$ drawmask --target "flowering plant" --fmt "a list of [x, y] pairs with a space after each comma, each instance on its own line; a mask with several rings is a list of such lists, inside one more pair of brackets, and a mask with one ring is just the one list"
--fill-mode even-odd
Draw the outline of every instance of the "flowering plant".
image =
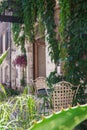
[[13, 62], [13, 64], [18, 66], [25, 67], [26, 67], [27, 63], [27, 60], [26, 55], [18, 55]]

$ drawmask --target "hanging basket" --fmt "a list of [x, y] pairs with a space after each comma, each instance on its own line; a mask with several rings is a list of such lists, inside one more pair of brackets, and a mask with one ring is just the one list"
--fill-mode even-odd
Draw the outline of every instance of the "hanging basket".
[[21, 67], [26, 67], [27, 65], [27, 59], [26, 55], [18, 55], [13, 62], [13, 64]]

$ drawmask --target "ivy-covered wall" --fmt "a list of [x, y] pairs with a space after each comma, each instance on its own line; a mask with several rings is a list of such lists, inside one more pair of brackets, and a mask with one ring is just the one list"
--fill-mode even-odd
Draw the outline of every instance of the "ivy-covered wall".
[[60, 6], [60, 25], [61, 43], [61, 50], [65, 50], [65, 54], [64, 56], [63, 51], [61, 51], [61, 57], [63, 57], [66, 63], [65, 66], [65, 73], [68, 81], [69, 81], [76, 85], [80, 84], [80, 89], [79, 87], [80, 92], [79, 93], [78, 100], [79, 102], [83, 102], [83, 98], [86, 98], [86, 96], [84, 92], [85, 88], [87, 84], [87, 1], [85, 0], [68, 0], [62, 1], [64, 0], [59, 0]]
[[87, 84], [87, 70], [86, 72], [87, 64], [87, 46], [86, 48], [87, 42], [87, 4], [86, 0], [58, 0], [60, 7], [60, 28], [58, 28], [59, 33], [60, 35], [60, 37], [59, 42], [56, 38], [56, 33], [55, 31], [56, 27], [54, 19], [54, 8], [56, 4], [56, 1], [52, 0], [18, 0], [14, 3], [11, 2], [8, 6], [8, 2], [7, 4], [5, 0], [1, 5], [1, 9], [0, 7], [1, 13], [4, 9], [8, 9], [9, 5], [12, 9], [13, 7], [13, 15], [17, 15], [23, 19], [24, 23], [24, 28], [23, 26], [24, 32], [24, 33], [21, 38], [20, 35], [20, 33], [22, 26], [17, 24], [13, 25], [14, 39], [16, 44], [17, 42], [19, 46], [20, 44], [23, 50], [25, 39], [26, 38], [33, 43], [35, 39], [35, 33], [34, 26], [37, 21], [39, 24], [40, 28], [42, 24], [44, 28], [44, 34], [46, 29], [47, 35], [47, 42], [48, 40], [50, 50], [49, 53], [51, 55], [51, 59], [54, 60], [54, 61], [56, 64], [59, 58], [60, 58], [64, 60], [65, 64], [64, 72], [68, 80], [76, 85], [81, 83], [82, 84]]

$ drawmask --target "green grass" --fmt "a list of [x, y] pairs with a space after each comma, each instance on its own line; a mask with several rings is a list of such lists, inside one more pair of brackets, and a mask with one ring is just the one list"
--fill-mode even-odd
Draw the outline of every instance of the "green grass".
[[23, 130], [21, 129], [25, 130], [31, 126], [33, 124], [31, 123], [36, 117], [36, 107], [34, 97], [27, 95], [19, 95], [21, 96], [12, 97], [7, 100], [8, 101], [0, 102], [0, 130]]

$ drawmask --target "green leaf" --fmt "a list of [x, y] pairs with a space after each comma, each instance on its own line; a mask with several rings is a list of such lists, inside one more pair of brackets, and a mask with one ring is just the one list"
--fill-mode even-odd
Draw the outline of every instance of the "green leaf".
[[9, 49], [5, 51], [0, 57], [0, 66], [2, 64], [8, 53], [8, 51]]
[[44, 119], [34, 124], [35, 125], [28, 130], [73, 130], [75, 127], [76, 126], [81, 122], [86, 119], [87, 119], [87, 103], [86, 105], [78, 106], [66, 109], [61, 111], [57, 113], [54, 113], [54, 114], [50, 116], [45, 118], [44, 116]]

